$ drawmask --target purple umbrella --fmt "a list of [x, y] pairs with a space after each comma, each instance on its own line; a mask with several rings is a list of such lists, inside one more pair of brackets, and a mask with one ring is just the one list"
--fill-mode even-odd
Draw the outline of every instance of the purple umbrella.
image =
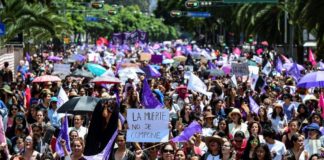
[[63, 59], [61, 57], [55, 56], [51, 56], [47, 57], [48, 60], [53, 61], [61, 61]]
[[76, 54], [72, 56], [72, 59], [79, 62], [82, 62], [87, 59], [82, 55], [80, 54]]
[[305, 88], [320, 87], [324, 87], [324, 71], [319, 71], [315, 72], [312, 72], [307, 74], [300, 79], [297, 85], [298, 87]]
[[[283, 68], [287, 70], [290, 70], [294, 63], [285, 63], [284, 65], [283, 63]], [[297, 64], [297, 68], [300, 70], [304, 70], [305, 68], [301, 65]]]
[[226, 65], [222, 67], [222, 71], [223, 70], [225, 74], [230, 74], [231, 72], [231, 66], [230, 65]]

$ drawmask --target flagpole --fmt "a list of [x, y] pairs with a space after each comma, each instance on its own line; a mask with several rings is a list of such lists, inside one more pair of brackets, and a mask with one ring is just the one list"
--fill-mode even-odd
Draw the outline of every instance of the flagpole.
[[148, 150], [157, 146], [159, 146], [169, 142], [170, 141], [166, 142], [165, 142], [154, 145], [147, 148], [143, 149], [143, 151]]

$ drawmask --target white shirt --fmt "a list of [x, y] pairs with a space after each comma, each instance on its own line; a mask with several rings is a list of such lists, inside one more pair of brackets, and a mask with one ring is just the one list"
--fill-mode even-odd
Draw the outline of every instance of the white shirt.
[[221, 160], [220, 157], [220, 155], [214, 156], [211, 154], [208, 155], [206, 160]]
[[272, 157], [272, 160], [282, 160], [282, 157], [285, 156], [286, 152], [286, 148], [284, 144], [282, 142], [275, 140], [273, 141], [275, 141], [274, 144], [271, 144], [267, 143], [267, 145], [269, 148], [271, 153], [275, 153], [275, 157]]
[[76, 130], [78, 132], [78, 136], [84, 139], [85, 139], [85, 136], [88, 132], [88, 128], [82, 126], [78, 129], [74, 127], [69, 127], [68, 132], [70, 133], [71, 130]]
[[310, 154], [308, 155], [317, 154], [321, 154], [321, 151], [320, 151], [322, 144], [320, 139], [313, 140], [309, 139], [305, 139], [304, 142], [304, 146], [305, 150]]
[[278, 116], [277, 115], [275, 119], [273, 119], [271, 118], [272, 127], [275, 131], [277, 133], [283, 133], [284, 127], [287, 126], [287, 119], [285, 115], [284, 118], [281, 120], [282, 119]]
[[229, 126], [229, 132], [234, 138], [234, 136], [237, 131], [241, 131], [244, 132], [245, 137], [249, 137], [248, 127], [246, 123], [241, 123], [241, 124], [237, 126], [236, 127], [234, 123], [230, 123]]

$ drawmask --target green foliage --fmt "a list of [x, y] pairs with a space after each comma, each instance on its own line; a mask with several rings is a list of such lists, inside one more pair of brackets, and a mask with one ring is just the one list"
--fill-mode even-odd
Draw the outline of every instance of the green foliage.
[[[165, 25], [162, 19], [158, 18], [146, 13], [143, 13], [143, 8], [148, 8], [148, 1], [141, 3], [135, 0], [129, 2], [127, 7], [114, 6], [105, 4], [102, 8], [92, 8], [89, 0], [75, 2], [74, 0], [28, 0], [24, 1], [20, 0], [1, 0], [2, 4], [4, 4], [4, 9], [0, 10], [0, 15], [1, 19], [6, 26], [6, 35], [0, 38], [1, 45], [4, 45], [7, 41], [11, 39], [18, 33], [23, 33], [25, 42], [42, 43], [54, 39], [61, 39], [66, 36], [85, 34], [89, 37], [91, 37], [90, 41], [93, 41], [102, 36], [109, 38], [113, 33], [118, 32], [133, 31], [137, 29], [147, 31], [151, 40], [158, 40], [173, 39], [178, 36], [176, 29], [171, 26]], [[100, 20], [96, 22], [87, 22], [85, 17], [96, 17]], [[128, 4], [125, 2], [121, 1], [117, 4]], [[128, 5], [131, 4], [140, 4], [140, 6], [134, 5]]]

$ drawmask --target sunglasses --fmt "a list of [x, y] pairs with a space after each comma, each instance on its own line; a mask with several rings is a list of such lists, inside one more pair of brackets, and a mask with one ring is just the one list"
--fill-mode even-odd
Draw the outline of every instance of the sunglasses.
[[243, 142], [242, 138], [241, 140], [235, 139], [234, 141], [239, 143]]
[[174, 150], [171, 150], [165, 149], [164, 148], [163, 153], [169, 153], [173, 154], [174, 152]]

